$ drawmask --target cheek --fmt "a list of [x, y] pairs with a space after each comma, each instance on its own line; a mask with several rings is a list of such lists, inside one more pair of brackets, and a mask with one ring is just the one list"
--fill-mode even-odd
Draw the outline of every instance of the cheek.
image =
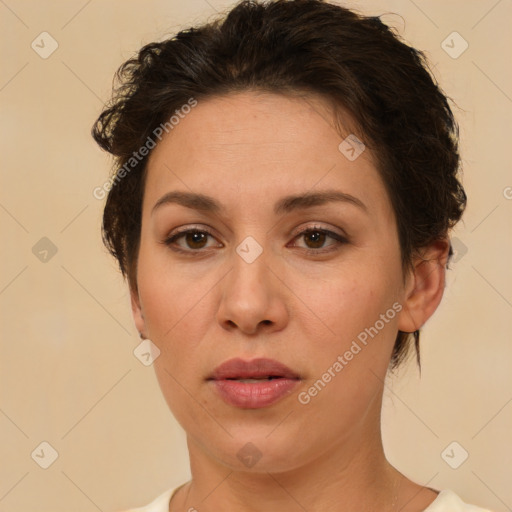
[[303, 294], [307, 290], [307, 304], [314, 310], [321, 322], [315, 318], [304, 327], [305, 335], [309, 340], [307, 352], [313, 370], [303, 388], [299, 401], [319, 414], [334, 407], [340, 414], [339, 418], [334, 412], [331, 419], [336, 423], [357, 422], [374, 401], [378, 399], [382, 391], [382, 383], [386, 376], [397, 329], [397, 313], [401, 306], [397, 301], [398, 291], [396, 286], [397, 270], [392, 268], [373, 267], [369, 264], [354, 264], [344, 272], [332, 273], [329, 281], [310, 285], [304, 288]]
[[176, 337], [176, 333], [180, 333], [191, 320], [191, 316], [195, 318], [197, 326], [203, 317], [200, 312], [206, 298], [204, 293], [216, 284], [213, 277], [196, 271], [192, 273], [190, 269], [171, 262], [165, 251], [158, 247], [151, 247], [147, 244], [142, 244], [138, 265], [138, 287], [145, 320], [149, 335], [153, 337], [155, 343], [166, 344], [172, 339]]
[[[202, 375], [201, 341], [205, 338], [208, 301], [205, 296], [206, 285], [199, 280], [194, 282], [175, 271], [164, 272], [162, 267], [153, 266], [156, 262], [142, 259], [139, 269], [139, 292], [143, 306], [148, 336], [161, 352], [153, 364], [156, 376], [166, 402], [180, 424], [187, 429], [196, 421], [200, 423], [205, 421], [196, 399], [191, 399], [191, 391], [196, 389], [198, 377]], [[160, 271], [153, 271], [156, 267]]]
[[[308, 324], [312, 327], [316, 323], [317, 328], [321, 327], [325, 336], [325, 344], [340, 348], [377, 323], [378, 330], [387, 333], [394, 330], [396, 322], [396, 313], [392, 307], [398, 296], [396, 284], [396, 273], [391, 269], [372, 269], [367, 266], [353, 265], [336, 273], [330, 273], [328, 280], [324, 279], [320, 280], [316, 279], [303, 280], [296, 288], [297, 295], [305, 298], [303, 308], [304, 317], [308, 317], [312, 319]], [[381, 315], [384, 315], [385, 325], [381, 325]]]
[[138, 287], [148, 336], [160, 350], [160, 356], [155, 360], [154, 367], [165, 395], [170, 400], [174, 397], [181, 400], [180, 384], [191, 390], [197, 383], [197, 378], [204, 373], [204, 360], [209, 352], [208, 341], [212, 339], [211, 331], [215, 321], [215, 298], [218, 294], [218, 287], [222, 285], [222, 277], [227, 270], [220, 268], [213, 269], [207, 265], [189, 263], [183, 264], [172, 262], [165, 251], [153, 246], [141, 244], [138, 269]]
[[[312, 328], [308, 335], [309, 339], [308, 356], [312, 370], [297, 399], [307, 417], [313, 419], [320, 416], [325, 417], [326, 433], [348, 431], [349, 427], [359, 423], [370, 412], [380, 408], [375, 406], [382, 394], [382, 387], [387, 371], [396, 333], [396, 312], [393, 306], [393, 296], [384, 280], [371, 279], [371, 286], [353, 279], [346, 281], [342, 287], [333, 282], [319, 290], [310, 290], [310, 296], [313, 301], [324, 306], [320, 310], [322, 320], [330, 328], [321, 330], [326, 335], [314, 337]], [[330, 411], [327, 418], [324, 411]]]

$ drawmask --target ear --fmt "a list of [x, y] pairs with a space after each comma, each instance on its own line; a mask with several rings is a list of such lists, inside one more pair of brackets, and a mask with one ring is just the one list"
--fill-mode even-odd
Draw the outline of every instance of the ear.
[[443, 239], [434, 242], [428, 246], [420, 250], [413, 263], [413, 267], [407, 275], [405, 293], [402, 304], [403, 308], [399, 315], [398, 324], [398, 330], [405, 332], [414, 332], [422, 327], [436, 310], [443, 296], [445, 284], [445, 273], [450, 246], [449, 240]]
[[145, 338], [147, 338], [146, 333], [146, 328], [144, 316], [141, 305], [140, 300], [139, 294], [137, 289], [130, 286], [130, 294], [132, 313], [136, 327], [139, 333]]

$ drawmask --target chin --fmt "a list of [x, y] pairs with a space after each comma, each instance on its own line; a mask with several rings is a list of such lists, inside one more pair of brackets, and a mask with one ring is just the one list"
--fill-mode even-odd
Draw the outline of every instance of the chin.
[[[243, 471], [257, 474], [276, 473], [294, 470], [304, 464], [307, 454], [301, 452], [303, 436], [298, 436], [284, 429], [278, 432], [279, 426], [274, 432], [267, 428], [245, 428], [243, 434], [238, 432], [232, 437], [226, 436], [222, 439], [207, 439], [202, 442], [210, 448], [210, 452], [224, 465], [233, 471]], [[312, 448], [310, 438], [307, 448], [309, 452]], [[211, 450], [212, 445], [215, 449]]]

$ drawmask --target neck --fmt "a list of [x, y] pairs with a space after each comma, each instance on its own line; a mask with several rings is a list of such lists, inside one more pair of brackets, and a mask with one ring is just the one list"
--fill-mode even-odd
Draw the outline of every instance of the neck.
[[363, 512], [374, 510], [386, 512], [394, 510], [397, 494], [397, 485], [400, 475], [387, 461], [384, 454], [380, 433], [377, 437], [374, 432], [372, 436], [355, 433], [348, 439], [341, 440], [337, 446], [330, 446], [328, 450], [302, 466], [280, 473], [233, 470], [206, 454], [192, 439], [188, 438], [192, 480], [182, 490], [181, 496], [174, 500], [177, 507], [170, 510], [200, 510], [204, 512], [223, 510], [236, 510], [240, 512], [261, 512], [272, 510], [283, 512], [296, 512], [300, 510], [311, 512], [342, 511], [357, 510]]

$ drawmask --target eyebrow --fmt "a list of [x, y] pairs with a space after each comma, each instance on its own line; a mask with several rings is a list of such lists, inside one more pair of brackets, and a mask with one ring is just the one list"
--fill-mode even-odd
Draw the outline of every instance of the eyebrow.
[[[332, 202], [342, 202], [351, 204], [367, 212], [368, 210], [365, 204], [359, 199], [349, 194], [336, 190], [327, 190], [319, 192], [309, 192], [302, 194], [285, 196], [278, 201], [273, 208], [276, 215], [283, 215], [301, 209], [319, 206]], [[152, 209], [152, 214], [158, 209], [164, 205], [171, 204], [178, 204], [182, 206], [204, 212], [213, 213], [219, 213], [226, 209], [221, 204], [211, 197], [206, 195], [197, 193], [173, 191], [165, 194], [156, 202]]]

